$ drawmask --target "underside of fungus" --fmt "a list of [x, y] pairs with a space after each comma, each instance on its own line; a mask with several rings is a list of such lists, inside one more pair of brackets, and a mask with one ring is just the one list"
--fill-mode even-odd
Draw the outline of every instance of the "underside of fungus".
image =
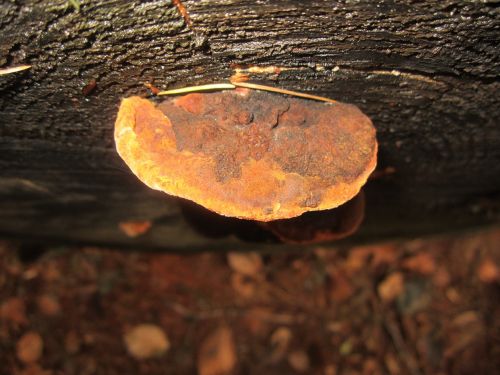
[[221, 215], [261, 221], [267, 221], [296, 217], [305, 212], [335, 208], [355, 196], [376, 166], [377, 145], [374, 128], [369, 118], [353, 105], [340, 103], [332, 104], [239, 88], [235, 90], [212, 93], [195, 93], [168, 99], [156, 106], [153, 102], [137, 97], [126, 98], [122, 101], [115, 126], [115, 139], [117, 151], [136, 176], [150, 188], [191, 200]]

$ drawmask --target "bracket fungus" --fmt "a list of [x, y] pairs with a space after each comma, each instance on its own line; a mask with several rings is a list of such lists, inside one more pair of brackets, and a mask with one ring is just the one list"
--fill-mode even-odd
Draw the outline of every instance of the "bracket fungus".
[[207, 93], [195, 93], [169, 98], [157, 105], [146, 99], [134, 96], [122, 100], [115, 126], [115, 139], [117, 151], [136, 176], [150, 188], [191, 200], [221, 215], [260, 221], [269, 221], [296, 217], [305, 212], [335, 208], [354, 197], [365, 183], [376, 165], [377, 145], [374, 128], [369, 118], [354, 105], [339, 103], [326, 103], [241, 88], [235, 90]]

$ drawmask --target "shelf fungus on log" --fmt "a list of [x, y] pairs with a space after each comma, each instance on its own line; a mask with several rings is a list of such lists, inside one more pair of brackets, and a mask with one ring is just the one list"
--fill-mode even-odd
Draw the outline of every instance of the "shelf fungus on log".
[[239, 88], [235, 90], [212, 93], [195, 93], [168, 99], [156, 106], [153, 102], [137, 97], [126, 98], [122, 101], [115, 126], [115, 139], [117, 151], [136, 176], [149, 187], [193, 201], [221, 215], [260, 221], [268, 221], [296, 217], [305, 212], [335, 208], [354, 197], [360, 190], [376, 166], [377, 146], [374, 128], [370, 120], [354, 105], [339, 103], [332, 104]]
[[308, 212], [296, 218], [270, 221], [271, 222], [260, 223], [263, 228], [271, 232], [283, 243], [302, 244], [314, 244], [339, 240], [347, 237], [355, 233], [360, 226], [364, 218], [365, 208], [365, 197], [362, 189], [355, 197], [337, 208], [329, 210], [317, 211]]

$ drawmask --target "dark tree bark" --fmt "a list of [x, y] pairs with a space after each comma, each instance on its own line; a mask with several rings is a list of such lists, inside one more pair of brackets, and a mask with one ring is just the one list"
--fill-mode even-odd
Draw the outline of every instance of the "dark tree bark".
[[[250, 237], [248, 228], [235, 237], [232, 223], [222, 222], [227, 232], [209, 236], [200, 232], [193, 223], [193, 215], [176, 199], [146, 188], [128, 170], [114, 149], [113, 124], [121, 97], [149, 94], [143, 83], [149, 81], [162, 88], [223, 81], [234, 73], [234, 67], [277, 66], [282, 73], [253, 73], [252, 80], [329, 97], [358, 105], [375, 123], [380, 144], [379, 171], [391, 167], [396, 172], [371, 180], [366, 187], [366, 220], [355, 239], [365, 241], [459, 229], [498, 221], [500, 201], [499, 49], [500, 9], [496, 1], [301, 1], [187, 0], [177, 7], [169, 1], [82, 1], [79, 12], [67, 1], [2, 1], [0, 8], [0, 67], [31, 64], [30, 71], [0, 76], [0, 235], [18, 238], [160, 248], [179, 250], [237, 248], [256, 246], [240, 238]], [[145, 235], [131, 240], [118, 229], [119, 221], [152, 220], [153, 228]], [[92, 92], [89, 85], [94, 79], [97, 84]]]

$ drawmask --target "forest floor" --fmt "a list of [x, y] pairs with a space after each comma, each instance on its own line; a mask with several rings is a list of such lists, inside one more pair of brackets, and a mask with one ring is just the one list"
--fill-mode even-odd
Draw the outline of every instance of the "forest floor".
[[500, 231], [499, 227], [463, 234], [348, 248], [317, 248], [313, 251], [269, 254], [251, 253], [203, 253], [187, 256], [81, 247], [37, 247], [0, 242], [0, 374], [16, 375], [97, 374], [260, 374], [363, 374], [492, 374], [500, 368]]

